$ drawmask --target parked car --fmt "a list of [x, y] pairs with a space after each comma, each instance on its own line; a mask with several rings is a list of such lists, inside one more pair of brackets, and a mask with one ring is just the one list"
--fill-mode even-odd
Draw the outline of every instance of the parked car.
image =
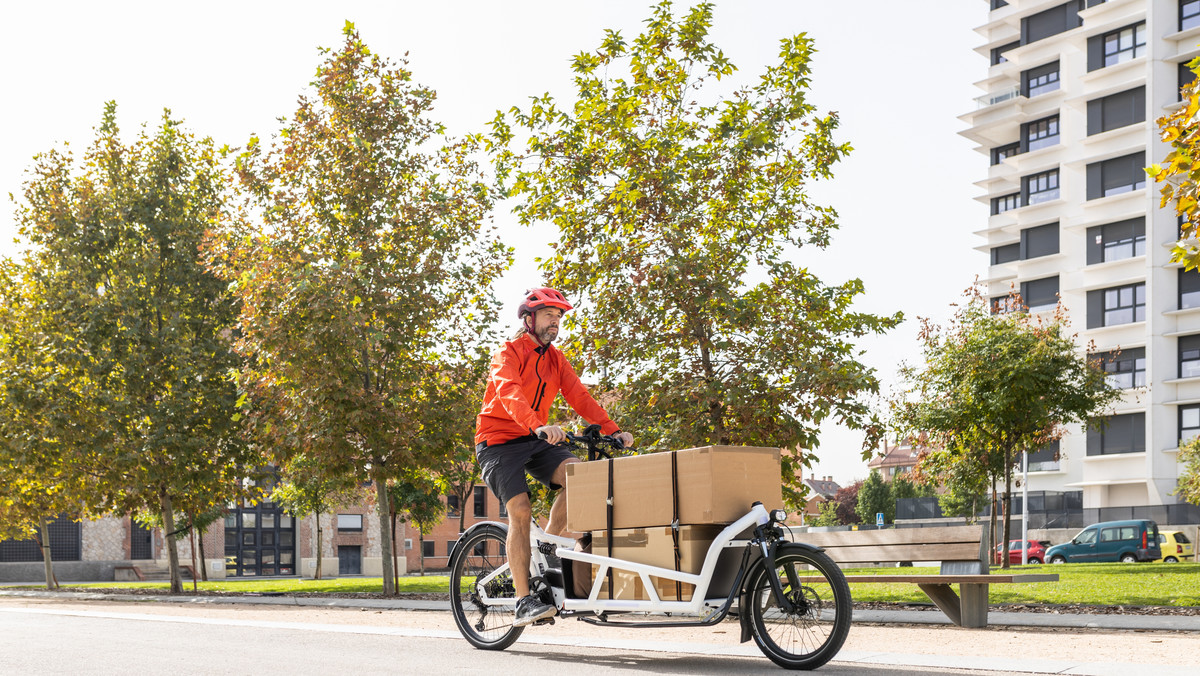
[[1172, 563], [1194, 559], [1194, 553], [1193, 544], [1185, 534], [1179, 531], [1160, 531], [1158, 539], [1162, 555], [1160, 562]]
[[[1050, 541], [1041, 541], [1030, 539], [1028, 542], [1028, 549], [1027, 562], [1031, 564], [1042, 564], [1045, 560], [1045, 548], [1050, 546]], [[1020, 564], [1022, 552], [1022, 540], [1012, 540], [1009, 544], [1009, 560], [1010, 564]], [[997, 563], [1003, 557], [1002, 548], [1002, 544], [997, 544], [994, 559]]]
[[1052, 546], [1045, 553], [1045, 560], [1051, 563], [1082, 562], [1125, 562], [1154, 561], [1162, 557], [1159, 542], [1159, 532], [1157, 524], [1150, 520], [1127, 520], [1097, 523], [1079, 532], [1070, 542]]

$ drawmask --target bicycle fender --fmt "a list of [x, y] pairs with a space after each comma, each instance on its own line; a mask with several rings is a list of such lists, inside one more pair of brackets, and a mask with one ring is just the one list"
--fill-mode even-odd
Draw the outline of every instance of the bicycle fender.
[[460, 534], [449, 554], [448, 558], [452, 558], [456, 552], [459, 543], [465, 541], [466, 538], [478, 531], [491, 529], [496, 531], [501, 536], [506, 538], [508, 529], [508, 524], [494, 521], [481, 521], [472, 525]]
[[[766, 559], [759, 555], [751, 564], [743, 581], [738, 603], [738, 614], [741, 631], [740, 642], [744, 643], [752, 639], [752, 629], [749, 608], [751, 603], [750, 598], [751, 591], [750, 586], [757, 573], [766, 565]], [[785, 542], [779, 544], [779, 550], [786, 548], [799, 548], [814, 552], [824, 551], [819, 547], [805, 543]]]

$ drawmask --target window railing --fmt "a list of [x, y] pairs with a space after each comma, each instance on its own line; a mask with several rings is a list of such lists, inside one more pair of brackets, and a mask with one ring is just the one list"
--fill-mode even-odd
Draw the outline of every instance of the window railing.
[[984, 108], [1017, 98], [1021, 94], [1020, 87], [1015, 84], [1010, 87], [999, 91], [986, 94], [975, 99], [979, 108]]

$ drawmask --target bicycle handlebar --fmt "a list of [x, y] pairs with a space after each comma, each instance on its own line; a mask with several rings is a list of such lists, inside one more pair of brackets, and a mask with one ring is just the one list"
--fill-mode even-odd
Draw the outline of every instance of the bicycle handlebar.
[[[598, 460], [600, 457], [612, 459], [612, 454], [601, 446], [606, 446], [613, 450], [624, 450], [625, 446], [619, 439], [610, 435], [600, 435], [600, 425], [589, 425], [577, 435], [565, 431], [567, 441], [559, 445], [570, 446], [577, 448], [586, 448], [588, 452], [588, 461]], [[548, 437], [545, 432], [539, 432], [537, 437], [544, 440]]]

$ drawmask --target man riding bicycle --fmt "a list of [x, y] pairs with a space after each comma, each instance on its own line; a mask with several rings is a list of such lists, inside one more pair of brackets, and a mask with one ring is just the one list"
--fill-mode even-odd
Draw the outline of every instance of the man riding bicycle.
[[[508, 511], [509, 527], [505, 546], [517, 600], [515, 626], [525, 626], [557, 613], [555, 608], [530, 595], [529, 580], [531, 506], [525, 473], [554, 490], [565, 486], [566, 466], [579, 460], [559, 443], [566, 441], [566, 433], [557, 425], [547, 425], [551, 404], [560, 391], [569, 405], [590, 424], [600, 424], [603, 434], [613, 434], [627, 446], [632, 445], [633, 437], [620, 429], [589, 393], [563, 355], [551, 344], [558, 336], [560, 319], [573, 307], [561, 293], [551, 288], [538, 288], [527, 292], [517, 312], [523, 329], [493, 356], [483, 405], [477, 419], [476, 450], [484, 481]], [[566, 530], [566, 506], [564, 489], [553, 502], [546, 532], [561, 536]]]

